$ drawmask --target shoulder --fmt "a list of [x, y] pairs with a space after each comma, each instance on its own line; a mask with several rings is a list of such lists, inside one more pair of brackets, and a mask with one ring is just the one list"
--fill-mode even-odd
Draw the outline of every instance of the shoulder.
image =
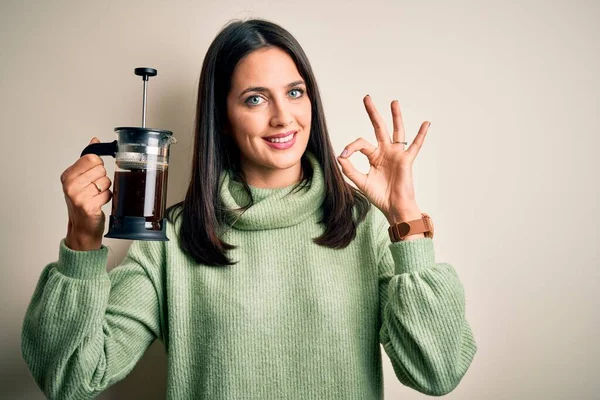
[[[371, 227], [378, 226], [383, 226], [388, 223], [387, 219], [381, 210], [379, 209], [370, 202], [369, 201], [366, 207], [366, 212], [363, 221], [358, 221], [360, 225], [364, 224]], [[358, 207], [354, 206], [353, 209], [353, 217], [356, 222], [360, 215]]]
[[162, 221], [165, 227], [165, 234], [168, 239], [167, 241], [147, 240], [134, 240], [131, 245], [128, 251], [127, 256], [137, 261], [146, 271], [149, 275], [160, 274], [166, 263], [168, 253], [173, 251], [179, 248], [179, 230], [181, 223], [180, 211], [174, 210], [174, 218], [167, 218], [167, 212]]

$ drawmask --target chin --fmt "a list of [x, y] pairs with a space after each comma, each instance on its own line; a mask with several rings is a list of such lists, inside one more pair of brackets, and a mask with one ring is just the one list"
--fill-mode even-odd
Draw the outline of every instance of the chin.
[[272, 157], [269, 159], [272, 161], [271, 165], [278, 169], [287, 169], [292, 167], [301, 161], [302, 154], [293, 153], [295, 154], [289, 154]]

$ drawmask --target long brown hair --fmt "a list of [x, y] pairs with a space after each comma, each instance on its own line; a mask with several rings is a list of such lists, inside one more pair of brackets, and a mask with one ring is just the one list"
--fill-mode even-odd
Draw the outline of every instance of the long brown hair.
[[[323, 170], [325, 193], [322, 205], [325, 230], [321, 236], [313, 239], [316, 244], [336, 249], [345, 248], [356, 237], [356, 227], [366, 217], [370, 204], [364, 195], [345, 181], [336, 162], [336, 156], [330, 141], [318, 86], [308, 59], [300, 45], [290, 33], [274, 23], [259, 18], [245, 21], [235, 20], [224, 27], [211, 44], [203, 62], [199, 83], [195, 127], [195, 135], [191, 181], [184, 200], [168, 208], [166, 212], [167, 218], [171, 223], [176, 209], [182, 217], [179, 239], [182, 250], [200, 264], [215, 266], [235, 265], [226, 255], [225, 251], [237, 247], [221, 240], [219, 235], [224, 219], [219, 193], [219, 178], [224, 170], [230, 170], [246, 189], [251, 201], [244, 209], [251, 207], [253, 203], [248, 185], [239, 165], [240, 154], [230, 135], [221, 134], [228, 126], [226, 97], [229, 92], [234, 69], [240, 60], [255, 50], [275, 46], [283, 50], [293, 59], [300, 74], [306, 83], [307, 93], [311, 102], [311, 129], [307, 150], [314, 154]], [[310, 164], [304, 154], [301, 160], [303, 176], [311, 178]], [[307, 181], [303, 179], [297, 186]]]

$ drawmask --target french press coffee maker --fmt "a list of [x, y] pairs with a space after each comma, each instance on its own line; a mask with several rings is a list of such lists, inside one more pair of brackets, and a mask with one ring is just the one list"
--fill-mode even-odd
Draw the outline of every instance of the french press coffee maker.
[[166, 204], [169, 155], [169, 146], [177, 142], [171, 131], [151, 128], [146, 128], [146, 107], [147, 85], [150, 76], [157, 76], [157, 69], [142, 67], [134, 69], [134, 73], [143, 78], [143, 96], [142, 127], [120, 127], [114, 128], [118, 139], [109, 143], [94, 143], [87, 146], [80, 156], [91, 153], [100, 156], [111, 156], [117, 159], [114, 178], [112, 206], [108, 233], [103, 237], [136, 240], [169, 241], [166, 235], [166, 225], [163, 220]]

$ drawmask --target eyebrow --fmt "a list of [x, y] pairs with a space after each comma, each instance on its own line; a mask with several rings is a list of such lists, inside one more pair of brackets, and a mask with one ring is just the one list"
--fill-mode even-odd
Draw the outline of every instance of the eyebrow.
[[[253, 91], [260, 92], [265, 92], [269, 90], [265, 87], [255, 86], [257, 87], [251, 87], [247, 88], [243, 91], [241, 93], [239, 96], [240, 97], [249, 92], [255, 92]], [[300, 80], [289, 83], [288, 85], [284, 86], [284, 88], [288, 88], [299, 85], [304, 84], [305, 86], [305, 82], [303, 80]]]

